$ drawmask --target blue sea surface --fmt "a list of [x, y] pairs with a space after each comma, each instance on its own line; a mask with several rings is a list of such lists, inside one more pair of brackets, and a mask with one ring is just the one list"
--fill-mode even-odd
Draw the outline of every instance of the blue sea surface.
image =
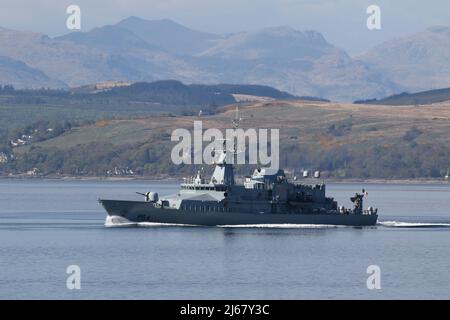
[[[450, 185], [348, 184], [329, 184], [326, 192], [350, 208], [350, 196], [364, 188], [369, 192], [365, 205], [379, 207], [380, 222], [377, 226], [367, 228], [296, 226], [285, 228], [278, 226], [256, 227], [203, 227], [157, 226], [118, 228], [104, 227], [106, 213], [97, 202], [97, 198], [129, 199], [141, 199], [134, 191], [157, 191], [161, 194], [177, 193], [178, 183], [145, 181], [0, 180], [0, 299], [412, 299], [450, 299]], [[66, 270], [69, 265], [78, 265], [81, 270], [81, 290], [69, 290], [66, 285], [67, 275]], [[369, 265], [378, 265], [381, 271], [381, 290], [369, 290], [366, 285]]]

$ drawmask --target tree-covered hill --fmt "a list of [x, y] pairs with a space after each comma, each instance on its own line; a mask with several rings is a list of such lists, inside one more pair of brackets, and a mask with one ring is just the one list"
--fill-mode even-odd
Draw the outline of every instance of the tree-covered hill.
[[[51, 90], [47, 89], [27, 90], [16, 90], [10, 85], [0, 86], [0, 130], [11, 129], [38, 121], [92, 121], [104, 119], [121, 119], [159, 115], [197, 115], [201, 109], [204, 114], [213, 114], [218, 107], [237, 102], [234, 95], [242, 94], [273, 99], [292, 99], [296, 97], [288, 93], [280, 91], [268, 86], [252, 85], [187, 85], [175, 80], [166, 81], [127, 83], [119, 85], [112, 83], [103, 83], [66, 90]], [[317, 98], [303, 98], [313, 100], [321, 100]]]

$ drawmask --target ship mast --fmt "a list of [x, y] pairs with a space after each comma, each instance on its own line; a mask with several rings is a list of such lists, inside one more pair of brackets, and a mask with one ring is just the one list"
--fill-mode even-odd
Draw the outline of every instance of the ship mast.
[[[232, 124], [233, 128], [236, 132], [237, 129], [239, 129], [240, 123], [242, 120], [241, 116], [240, 118], [239, 115], [239, 109], [237, 105], [236, 106], [235, 113], [235, 117], [236, 118], [232, 119]], [[233, 150], [232, 148], [233, 154], [233, 164], [236, 164], [237, 162], [237, 153], [236, 141], [237, 137], [236, 137], [234, 138], [233, 139]]]

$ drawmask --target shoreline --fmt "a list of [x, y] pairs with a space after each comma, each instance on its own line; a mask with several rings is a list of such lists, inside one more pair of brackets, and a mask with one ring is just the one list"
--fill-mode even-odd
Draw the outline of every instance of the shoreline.
[[[55, 181], [138, 181], [179, 182], [184, 179], [181, 177], [155, 176], [140, 176], [118, 177], [92, 176], [37, 176], [15, 175], [13, 176], [0, 176], [0, 181], [13, 180], [25, 180], [30, 181], [35, 180], [50, 181], [54, 180]], [[450, 184], [450, 181], [443, 178], [439, 179], [424, 178], [414, 179], [361, 179], [353, 178], [345, 179], [329, 178], [327, 179], [310, 179], [302, 180], [307, 184], [313, 184], [319, 182], [331, 183], [348, 184], [362, 183], [369, 184], [404, 184], [409, 185], [420, 184], [443, 185]]]

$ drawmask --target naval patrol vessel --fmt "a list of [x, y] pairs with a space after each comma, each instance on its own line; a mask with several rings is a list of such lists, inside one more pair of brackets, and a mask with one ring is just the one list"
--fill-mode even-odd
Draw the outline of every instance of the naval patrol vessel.
[[376, 208], [363, 209], [364, 190], [350, 198], [353, 204], [353, 208], [346, 208], [338, 205], [334, 199], [326, 196], [326, 185], [322, 183], [308, 184], [295, 181], [289, 181], [284, 171], [279, 169], [258, 168], [240, 184], [235, 181], [233, 161], [227, 161], [230, 154], [236, 156], [236, 149], [227, 151], [224, 144], [223, 150], [218, 150], [218, 160], [211, 178], [207, 181], [199, 170], [197, 176], [183, 182], [177, 195], [159, 197], [157, 192], [138, 193], [146, 198], [141, 201], [117, 200], [98, 200], [107, 212], [107, 222], [111, 224], [136, 223], [145, 222], [166, 224], [212, 226], [303, 224], [314, 225], [372, 226], [376, 224], [378, 216]]

